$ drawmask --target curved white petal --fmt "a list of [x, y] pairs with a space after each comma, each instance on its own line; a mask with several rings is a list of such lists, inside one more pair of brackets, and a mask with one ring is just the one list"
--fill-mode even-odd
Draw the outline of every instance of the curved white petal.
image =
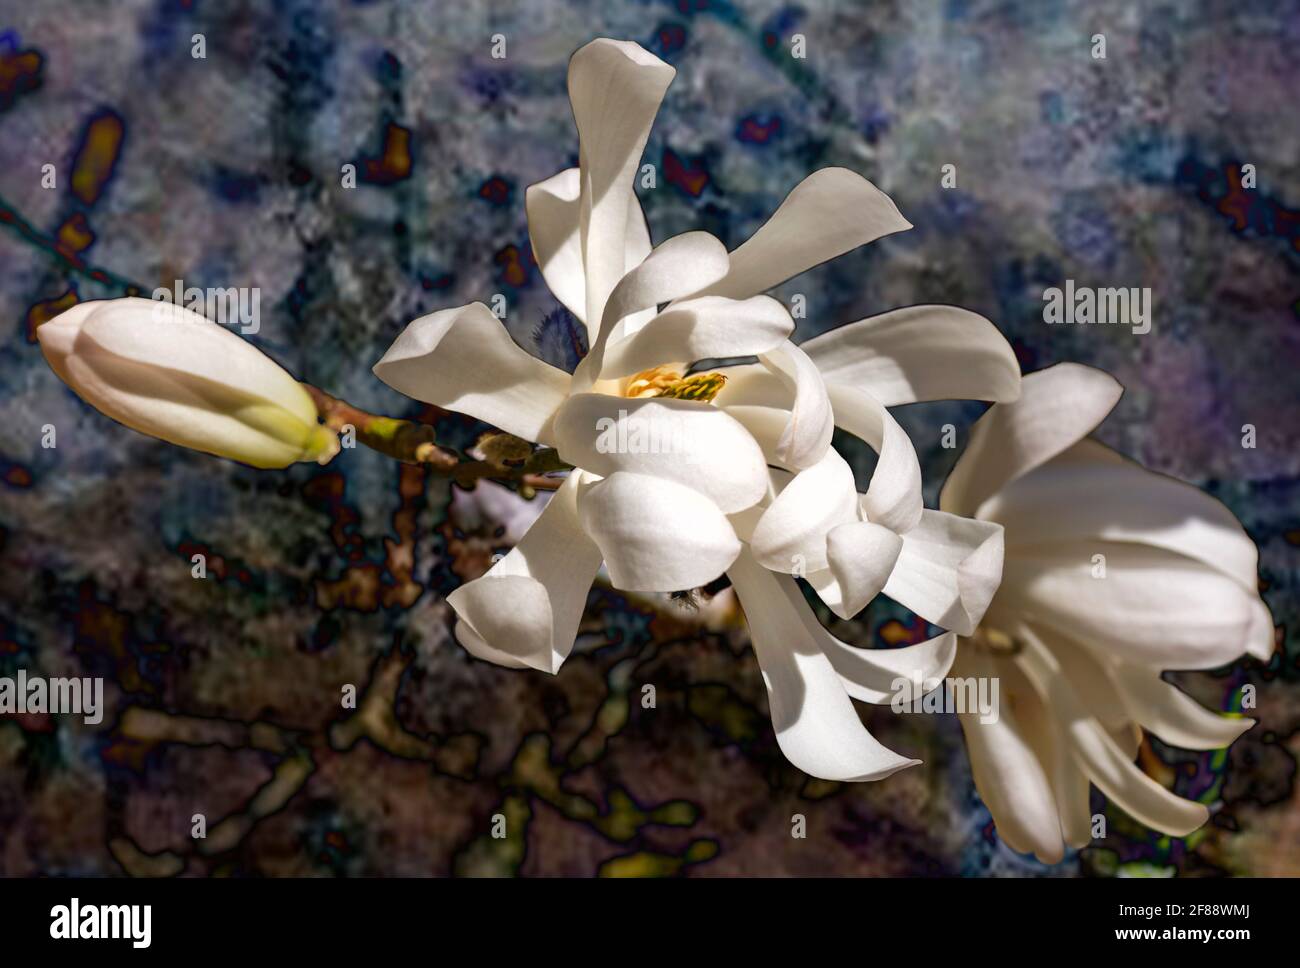
[[834, 410], [834, 424], [863, 440], [878, 453], [878, 461], [862, 502], [862, 508], [868, 519], [901, 534], [910, 530], [919, 522], [923, 508], [922, 486], [919, 462], [910, 438], [884, 406], [870, 394], [860, 389], [830, 382], [826, 387]]
[[962, 635], [972, 635], [998, 588], [1003, 566], [1003, 542], [1001, 526], [942, 512], [925, 509], [917, 526], [902, 535], [903, 547], [893, 571], [883, 590], [884, 594], [931, 622]]
[[829, 448], [819, 463], [793, 476], [767, 507], [754, 528], [751, 541], [753, 557], [770, 570], [787, 574], [806, 574], [828, 568], [827, 537], [833, 527], [857, 520], [858, 497], [851, 468], [835, 450]]
[[502, 323], [480, 302], [436, 312], [410, 322], [372, 371], [388, 385], [409, 397], [472, 416], [529, 441], [538, 441], [546, 423], [568, 394], [570, 375], [531, 356], [513, 342]]
[[1122, 663], [1115, 677], [1123, 700], [1132, 718], [1169, 745], [1194, 750], [1209, 750], [1227, 747], [1254, 725], [1255, 720], [1247, 717], [1228, 717], [1206, 709], [1178, 688], [1161, 679], [1158, 671], [1131, 663]]
[[648, 474], [686, 485], [714, 501], [723, 513], [734, 513], [755, 504], [767, 492], [768, 474], [761, 450], [743, 426], [723, 412], [707, 404], [670, 398], [622, 398], [594, 392], [572, 395], [556, 413], [551, 431], [560, 455], [567, 462], [603, 477], [621, 471]]
[[1264, 663], [1268, 663], [1277, 645], [1276, 629], [1270, 612], [1266, 604], [1259, 598], [1254, 598], [1251, 603], [1252, 618], [1245, 643], [1245, 652]]
[[1121, 695], [1115, 673], [1115, 663], [1097, 654], [1077, 636], [1056, 628], [1045, 626], [1035, 621], [1017, 623], [1031, 630], [1036, 639], [1052, 656], [1061, 669], [1081, 707], [1100, 722], [1110, 733], [1126, 733], [1133, 722]]
[[82, 303], [37, 327], [36, 333], [49, 366], [84, 400], [103, 413], [133, 429], [171, 443], [266, 468], [279, 468], [302, 459], [318, 459], [327, 444], [338, 450], [334, 434], [319, 424], [316, 407], [307, 392], [290, 374], [252, 344], [215, 322], [168, 302], [133, 297]]
[[769, 464], [777, 464], [777, 449], [790, 421], [793, 398], [787, 384], [761, 362], [721, 367], [716, 371], [726, 375], [727, 381], [712, 402], [744, 425], [760, 446]]
[[656, 307], [686, 293], [704, 282], [718, 278], [726, 271], [728, 257], [724, 245], [706, 232], [689, 232], [669, 239], [653, 250], [642, 263], [622, 277], [609, 296], [597, 335], [588, 356], [583, 359], [574, 375], [574, 390], [589, 390], [603, 369], [606, 348], [617, 323], [628, 315]]
[[[862, 507], [869, 520], [901, 533], [911, 529], [919, 520], [923, 505], [919, 462], [909, 437], [888, 411], [866, 391], [837, 384], [822, 384], [827, 401], [832, 405], [830, 433], [836, 425], [862, 439], [878, 453], [879, 458]], [[796, 400], [788, 381], [782, 381], [776, 372], [760, 363], [720, 368], [729, 380], [713, 401], [746, 426], [762, 447], [769, 462], [782, 463], [781, 440], [792, 435], [790, 409]], [[807, 410], [817, 413], [821, 406], [821, 393], [811, 390]], [[818, 425], [817, 442], [826, 431]]]
[[1125, 754], [1100, 722], [1086, 712], [1076, 698], [1063, 671], [1052, 655], [1032, 634], [1022, 629], [1019, 636], [1024, 646], [1017, 660], [1036, 687], [1064, 723], [1075, 759], [1101, 791], [1142, 824], [1175, 836], [1183, 836], [1200, 827], [1208, 818], [1208, 810], [1201, 804], [1178, 797], [1141, 771]]
[[568, 75], [569, 94], [579, 135], [580, 155], [580, 220], [586, 287], [585, 312], [589, 324], [594, 325], [602, 318], [606, 300], [624, 273], [625, 241], [634, 177], [660, 102], [676, 70], [635, 43], [598, 38], [577, 51], [570, 60]]
[[[846, 614], [846, 591], [828, 566], [821, 569], [808, 572], [802, 576], [814, 590], [822, 602], [838, 616], [844, 618]], [[744, 536], [738, 527], [738, 533], [744, 540]]]
[[1243, 653], [1255, 622], [1255, 599], [1230, 578], [1200, 562], [1153, 547], [1097, 541], [1049, 548], [1019, 549], [1007, 556], [998, 597], [999, 609], [1033, 617], [1033, 622], [1090, 644], [1099, 654], [1164, 669], [1211, 669], [1233, 661]]
[[[954, 633], [946, 633], [915, 645], [889, 649], [861, 649], [846, 644], [822, 629], [817, 638], [832, 665], [840, 676], [844, 688], [852, 698], [875, 704], [889, 704], [900, 691], [900, 678], [912, 684], [919, 682], [923, 689], [943, 679], [947, 674], [957, 654], [957, 640]], [[913, 684], [910, 694], [916, 699], [916, 690]]]
[[[586, 287], [581, 238], [580, 172], [578, 168], [571, 168], [526, 188], [525, 199], [530, 240], [535, 258], [549, 289], [562, 304], [580, 321], [586, 322]], [[634, 192], [629, 192], [623, 267], [624, 273], [639, 264], [651, 251], [649, 232], [640, 203]], [[595, 335], [589, 331], [589, 346]]]
[[1095, 720], [1075, 720], [1070, 723], [1070, 734], [1074, 741], [1075, 756], [1096, 786], [1108, 797], [1141, 823], [1173, 836], [1185, 836], [1203, 825], [1209, 817], [1209, 811], [1204, 805], [1172, 794], [1139, 769]]
[[922, 305], [900, 309], [846, 324], [801, 344], [827, 381], [864, 389], [887, 406], [942, 399], [963, 399], [1011, 402], [1020, 395], [1020, 367], [1008, 342], [988, 319], [967, 310], [947, 305]]
[[589, 590], [602, 561], [598, 546], [584, 533], [577, 515], [578, 472], [567, 478], [517, 545], [481, 577], [458, 588], [446, 598], [460, 619], [456, 636], [472, 655], [501, 665], [530, 667], [554, 674], [572, 649]]
[[743, 300], [733, 300], [720, 297], [705, 297], [679, 302], [656, 316], [634, 333], [607, 346], [600, 375], [603, 380], [630, 375], [665, 363], [741, 357], [765, 353], [779, 347], [793, 331], [794, 323], [783, 305], [766, 295]]
[[[714, 404], [729, 411], [735, 408], [739, 419], [756, 432], [772, 462], [791, 470], [803, 470], [816, 464], [828, 450], [834, 429], [834, 416], [826, 385], [810, 359], [794, 344], [787, 341], [775, 349], [759, 356], [760, 363], [720, 368], [729, 380], [715, 398]], [[777, 427], [780, 432], [772, 439]]]
[[[976, 786], [993, 819], [1000, 836], [1014, 851], [1032, 853], [1045, 863], [1058, 863], [1064, 855], [1060, 817], [1053, 788], [1031, 740], [1017, 718], [1004, 694], [997, 719], [983, 722], [978, 713], [966, 712], [957, 714], [965, 737]], [[1000, 664], [972, 647], [961, 647], [953, 668], [953, 675], [965, 678], [1000, 678]], [[1024, 698], [1030, 702], [1037, 702], [1031, 691]]]
[[826, 538], [826, 551], [829, 568], [840, 591], [839, 601], [827, 603], [840, 618], [849, 619], [858, 613], [880, 593], [894, 568], [903, 546], [903, 539], [887, 527], [864, 521], [857, 521], [839, 525], [831, 529]]
[[578, 506], [583, 527], [601, 549], [614, 587], [622, 590], [669, 592], [690, 589], [708, 584], [729, 568], [742, 547], [727, 519], [708, 497], [682, 484], [652, 476], [621, 471], [583, 487]]
[[[532, 668], [554, 673], [555, 662], [551, 648], [551, 630], [553, 623], [550, 601], [545, 586], [534, 578], [508, 574], [488, 581], [486, 575], [453, 591], [464, 617], [455, 625], [455, 636], [462, 646], [476, 658], [509, 668]], [[538, 643], [540, 629], [546, 641]]]
[[[992, 668], [998, 676], [1000, 709], [1011, 707], [1018, 730], [1029, 745], [1042, 768], [1054, 795], [1061, 836], [1067, 846], [1077, 848], [1085, 846], [1092, 840], [1092, 814], [1090, 800], [1090, 781], [1073, 756], [1065, 722], [1053, 714], [1029, 679], [1012, 658], [991, 656]], [[1054, 851], [1048, 856], [1039, 855], [1041, 860], [1051, 863], [1061, 856]]]
[[920, 761], [900, 756], [878, 743], [864, 728], [837, 674], [804, 620], [809, 610], [794, 580], [771, 574], [743, 550], [728, 573], [746, 615], [754, 648], [768, 689], [772, 721], [781, 750], [794, 766], [813, 776], [834, 781], [859, 781], [880, 779]]
[[1251, 594], [1258, 588], [1258, 550], [1241, 525], [1223, 504], [1188, 484], [1144, 468], [1095, 441], [1083, 440], [1061, 455], [1006, 485], [980, 512], [983, 519], [997, 521], [1004, 525], [1008, 549], [1086, 541], [1107, 541], [1144, 544], [1195, 559], [1234, 578]]
[[776, 349], [759, 355], [760, 362], [771, 370], [785, 385], [792, 401], [790, 418], [777, 444], [775, 454], [777, 463], [792, 470], [803, 470], [817, 463], [829, 449], [834, 429], [834, 417], [826, 386], [815, 366], [798, 346], [787, 341]]
[[1080, 766], [1068, 749], [1068, 736], [1062, 726], [1054, 720], [1055, 727], [1052, 732], [1055, 753], [1048, 766], [1048, 773], [1057, 801], [1057, 807], [1061, 820], [1062, 834], [1067, 845], [1077, 849], [1088, 845], [1092, 839], [1091, 782], [1087, 774]]
[[761, 293], [808, 269], [883, 236], [912, 227], [888, 197], [860, 175], [843, 168], [826, 168], [809, 175], [790, 193], [767, 222], [731, 254], [730, 270], [725, 278], [696, 295], [722, 295], [740, 299]]
[[940, 507], [955, 513], [975, 514], [982, 503], [1014, 479], [1039, 466], [1087, 436], [1115, 406], [1123, 389], [1112, 377], [1102, 371], [1078, 364], [1062, 363], [1023, 377], [1020, 398], [1011, 404], [997, 403], [976, 422], [967, 447], [956, 463], [941, 492]]

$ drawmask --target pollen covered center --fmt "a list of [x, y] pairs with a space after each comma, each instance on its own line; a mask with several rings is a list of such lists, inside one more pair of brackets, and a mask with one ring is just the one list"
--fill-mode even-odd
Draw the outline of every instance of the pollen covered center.
[[629, 378], [624, 389], [624, 395], [630, 398], [667, 397], [710, 403], [726, 384], [727, 377], [721, 373], [713, 372], [695, 374], [685, 377], [671, 365], [661, 365], [640, 372]]

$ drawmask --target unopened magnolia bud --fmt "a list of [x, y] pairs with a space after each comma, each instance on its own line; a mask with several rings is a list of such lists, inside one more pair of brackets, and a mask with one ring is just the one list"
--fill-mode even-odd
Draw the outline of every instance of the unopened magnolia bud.
[[307, 391], [285, 370], [250, 343], [196, 313], [165, 302], [136, 298], [82, 303], [36, 328], [48, 364], [82, 399], [106, 415], [142, 433], [176, 444], [262, 468], [281, 468], [300, 460], [326, 462], [340, 449], [336, 433], [319, 423], [317, 409]]

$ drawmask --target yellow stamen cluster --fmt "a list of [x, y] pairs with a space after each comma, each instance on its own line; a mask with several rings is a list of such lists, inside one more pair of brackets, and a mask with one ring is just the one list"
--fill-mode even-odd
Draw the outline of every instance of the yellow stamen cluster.
[[722, 389], [728, 379], [724, 374], [714, 372], [695, 374], [685, 378], [671, 366], [661, 365], [634, 375], [627, 384], [625, 394], [628, 398], [666, 397], [710, 403]]
[[678, 381], [663, 391], [662, 396], [705, 402], [711, 402], [721, 390], [727, 381], [727, 377], [721, 373], [712, 372], [692, 375]]
[[681, 379], [681, 374], [670, 366], [662, 365], [638, 373], [630, 378], [625, 388], [624, 395], [630, 398], [653, 397], [662, 395], [663, 390]]

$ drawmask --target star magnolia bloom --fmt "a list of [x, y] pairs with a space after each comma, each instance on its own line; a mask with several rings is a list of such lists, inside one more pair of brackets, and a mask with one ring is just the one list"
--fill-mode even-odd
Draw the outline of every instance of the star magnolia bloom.
[[36, 332], [47, 361], [56, 374], [91, 406], [134, 430], [182, 446], [235, 460], [260, 468], [281, 468], [300, 460], [326, 462], [340, 449], [336, 433], [319, 423], [315, 403], [297, 380], [249, 342], [196, 313], [171, 304], [139, 298], [84, 302], [39, 326]]
[[1123, 389], [1109, 375], [1085, 366], [1061, 364], [1023, 378], [1023, 397], [1013, 405], [997, 405], [981, 418], [941, 494], [941, 508], [1004, 526], [1005, 562], [1002, 582], [975, 635], [961, 640], [953, 672], [962, 676], [998, 676], [1003, 699], [997, 722], [985, 723], [973, 714], [960, 715], [978, 788], [1006, 844], [1051, 864], [1090, 840], [1089, 782], [1141, 823], [1170, 835], [1183, 836], [1203, 824], [1209, 814], [1203, 805], [1177, 797], [1140, 770], [1133, 761], [1144, 728], [1174, 746], [1202, 750], [1226, 747], [1254, 721], [1211, 714], [1159, 676], [1164, 669], [1212, 669], [1248, 653], [1266, 662], [1274, 647], [1273, 622], [1257, 591], [1257, 548], [1225, 506], [1185, 483], [1146, 470], [1087, 436], [1114, 407]]
[[[574, 470], [518, 545], [486, 574], [447, 596], [458, 617], [456, 637], [471, 654], [499, 664], [555, 672], [572, 647], [590, 585], [603, 561], [616, 588], [670, 592], [702, 586], [727, 570], [746, 611], [767, 687], [779, 745], [790, 760], [811, 775], [838, 780], [876, 779], [915, 762], [885, 749], [863, 729], [844, 685], [879, 702], [897, 676], [919, 670], [928, 678], [947, 669], [956, 647], [951, 634], [909, 649], [874, 652], [852, 649], [822, 631], [792, 580], [772, 574], [745, 546], [754, 513], [770, 496], [769, 462], [797, 474], [824, 466], [839, 409], [809, 356], [788, 340], [794, 325], [783, 306], [760, 293], [826, 260], [909, 225], [884, 193], [845, 168], [819, 170], [796, 188], [754, 237], [731, 254], [707, 233], [686, 233], [653, 249], [632, 183], [655, 113], [675, 70], [634, 44], [599, 39], [576, 52], [569, 65], [569, 90], [580, 139], [580, 165], [529, 188], [526, 199], [533, 251], [551, 292], [588, 328], [590, 351], [572, 375], [528, 355], [481, 303], [434, 313], [411, 323], [374, 369], [379, 378], [408, 396], [477, 417], [518, 437], [555, 447]], [[948, 365], [952, 326], [923, 319], [906, 335], [885, 324], [872, 351], [885, 357], [862, 365], [895, 402], [924, 395], [944, 380], [916, 372], [922, 364]], [[881, 406], [860, 405], [853, 389], [844, 389], [844, 422], [887, 450], [891, 461], [869, 503], [873, 512], [915, 499], [916, 507], [887, 518], [897, 528], [919, 522], [919, 471], [909, 441]], [[989, 399], [1009, 398], [1019, 376], [1008, 349], [982, 350], [991, 334], [963, 329], [977, 371], [984, 356], [1003, 354]], [[753, 375], [743, 368], [682, 380], [694, 360], [758, 356]], [[646, 429], [668, 431], [668, 448], [629, 446]], [[727, 408], [719, 403], [737, 385]]]
[[[1002, 538], [999, 526], [923, 507], [919, 464], [910, 440], [886, 407], [942, 399], [1016, 400], [1020, 391], [1019, 367], [1007, 342], [987, 319], [950, 306], [914, 306], [847, 324], [800, 345], [784, 347], [784, 360], [800, 378], [783, 382], [773, 361], [721, 370], [730, 378], [715, 402], [751, 429], [772, 465], [769, 495], [744, 517], [742, 529], [757, 559], [770, 570], [806, 577], [826, 605], [841, 618], [852, 618], [881, 591], [932, 623], [961, 634], [972, 633], [997, 587], [1001, 572]], [[877, 465], [865, 494], [858, 495], [852, 469], [832, 447], [822, 451], [817, 461], [802, 467], [782, 455], [779, 434], [788, 425], [831, 423], [867, 442], [878, 454]]]

